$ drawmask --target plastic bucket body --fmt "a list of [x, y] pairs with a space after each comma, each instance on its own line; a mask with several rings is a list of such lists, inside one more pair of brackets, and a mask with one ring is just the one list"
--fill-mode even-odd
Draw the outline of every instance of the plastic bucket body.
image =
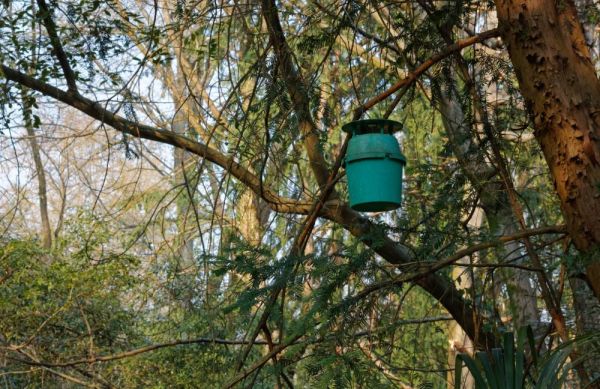
[[351, 208], [361, 212], [376, 212], [389, 211], [397, 208], [401, 205], [402, 193], [403, 169], [407, 160], [402, 154], [397, 140], [393, 135], [384, 133], [368, 133], [360, 135], [355, 135], [349, 142], [345, 162], [345, 166], [348, 184], [349, 198]]
[[402, 199], [402, 182], [403, 164], [396, 160], [386, 159], [367, 159], [348, 163], [346, 169], [348, 184], [350, 207], [356, 211], [365, 212], [380, 212], [393, 210], [400, 207]]

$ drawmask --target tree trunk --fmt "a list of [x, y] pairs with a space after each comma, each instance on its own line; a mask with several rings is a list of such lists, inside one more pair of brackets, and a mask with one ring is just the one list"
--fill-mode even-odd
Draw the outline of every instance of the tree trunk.
[[[177, 225], [178, 235], [176, 239], [177, 244], [176, 251], [179, 258], [179, 265], [182, 269], [186, 269], [194, 265], [194, 259], [193, 240], [187, 230], [191, 227], [195, 227], [191, 210], [194, 205], [190, 197], [190, 193], [194, 193], [193, 183], [189, 181], [193, 159], [193, 155], [180, 148], [173, 148], [174, 172], [174, 184], [186, 186], [179, 195], [176, 201], [177, 213]], [[174, 132], [179, 134], [186, 135], [186, 132], [189, 127], [189, 120], [182, 109], [175, 114], [172, 126]]]
[[[484, 211], [490, 233], [499, 236], [512, 234], [518, 231], [518, 224], [515, 218], [505, 189], [499, 177], [493, 177], [495, 169], [484, 159], [485, 155], [480, 145], [476, 143], [470, 126], [461, 106], [458, 94], [452, 85], [457, 84], [453, 79], [446, 80], [449, 87], [445, 90], [433, 88], [433, 92], [439, 102], [439, 109], [453, 152], [466, 175], [471, 183], [481, 194], [480, 205]], [[510, 315], [513, 319], [514, 328], [519, 328], [526, 325], [532, 325], [535, 329], [539, 324], [539, 315], [537, 309], [537, 297], [530, 281], [530, 272], [523, 270], [506, 268], [499, 271], [508, 288], [508, 293], [510, 301]], [[503, 258], [503, 262], [518, 264], [522, 261], [518, 242], [510, 241], [500, 248], [496, 249], [499, 258]], [[508, 312], [502, 312], [505, 316]]]
[[40, 211], [41, 229], [40, 233], [42, 248], [50, 249], [52, 245], [52, 233], [48, 213], [47, 188], [46, 177], [44, 167], [41, 158], [40, 148], [35, 133], [32, 109], [32, 102], [26, 90], [23, 88], [21, 92], [24, 107], [23, 116], [34, 163], [38, 184], [38, 196]]
[[[456, 360], [456, 356], [460, 353], [466, 353], [473, 354], [475, 350], [472, 341], [456, 321], [449, 321], [449, 338], [448, 365], [450, 369], [447, 374], [448, 387], [453, 387], [455, 380], [455, 373], [454, 369]], [[468, 266], [471, 262], [469, 257], [465, 257], [458, 261], [456, 266], [452, 269], [452, 278], [454, 279], [457, 290], [471, 290], [473, 287], [473, 269]], [[471, 389], [475, 387], [475, 383], [473, 377], [466, 366], [462, 370], [462, 375], [463, 379], [461, 388], [454, 389]], [[483, 223], [483, 210], [479, 207], [473, 214], [468, 223], [472, 228], [480, 228]], [[477, 258], [480, 253], [476, 253], [473, 257]], [[467, 266], [460, 266], [461, 264]]]
[[600, 298], [600, 262], [597, 257], [600, 240], [600, 141], [600, 85], [585, 42], [585, 37], [572, 1], [535, 0], [519, 1], [496, 0], [497, 11], [504, 38], [519, 82], [521, 91], [534, 124], [536, 137], [541, 147], [553, 178], [570, 235], [585, 259], [582, 263], [587, 273], [587, 279], [597, 298]]

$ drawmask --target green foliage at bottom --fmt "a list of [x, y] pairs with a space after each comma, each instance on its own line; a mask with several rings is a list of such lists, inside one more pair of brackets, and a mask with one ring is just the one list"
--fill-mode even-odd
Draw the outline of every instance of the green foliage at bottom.
[[[508, 332], [503, 335], [503, 347], [492, 349], [491, 353], [477, 352], [474, 357], [464, 354], [457, 355], [455, 365], [455, 388], [461, 388], [463, 362], [474, 379], [476, 389], [521, 389], [525, 388], [546, 389], [560, 389], [568, 378], [570, 370], [582, 360], [566, 362], [575, 346], [599, 338], [598, 334], [568, 342], [542, 356], [535, 346], [533, 332], [530, 327], [524, 327], [519, 330], [516, 343], [512, 332]], [[530, 363], [526, 362], [529, 355]]]

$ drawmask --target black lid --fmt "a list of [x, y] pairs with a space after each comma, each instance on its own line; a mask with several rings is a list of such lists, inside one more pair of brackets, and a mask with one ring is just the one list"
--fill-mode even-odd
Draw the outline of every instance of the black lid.
[[342, 130], [350, 134], [356, 135], [360, 135], [372, 133], [380, 133], [391, 134], [402, 129], [402, 124], [398, 122], [392, 120], [384, 119], [367, 119], [363, 120], [353, 121], [342, 126]]

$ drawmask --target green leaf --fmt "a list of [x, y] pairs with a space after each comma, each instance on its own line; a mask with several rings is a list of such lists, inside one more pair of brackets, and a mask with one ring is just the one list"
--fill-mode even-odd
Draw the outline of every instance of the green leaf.
[[537, 350], [535, 344], [535, 340], [533, 332], [531, 326], [527, 326], [526, 328], [525, 326], [526, 337], [529, 344], [531, 355], [533, 360], [533, 364], [537, 366], [538, 362], [538, 355]]
[[492, 364], [495, 374], [496, 381], [499, 388], [508, 388], [507, 380], [508, 381], [506, 374], [504, 362], [503, 351], [501, 348], [493, 348], [492, 351], [492, 358], [493, 356]]
[[507, 389], [512, 389], [516, 388], [515, 373], [516, 366], [515, 365], [515, 357], [514, 340], [514, 336], [512, 332], [507, 332], [503, 334], [504, 342], [503, 340], [504, 348], [504, 365], [505, 379], [504, 384]]
[[489, 357], [486, 352], [477, 352], [476, 355], [477, 358], [481, 363], [490, 389], [501, 389], [497, 381], [497, 377]]
[[562, 366], [570, 353], [571, 347], [567, 347], [560, 349], [553, 352], [548, 360], [546, 360], [541, 371], [536, 384], [536, 389], [542, 389], [559, 388], [560, 384], [558, 378], [558, 374]]
[[476, 389], [485, 389], [488, 387], [486, 381], [481, 373], [481, 369], [474, 359], [469, 356], [465, 354], [457, 354], [455, 361], [455, 388], [460, 388], [461, 386], [462, 376], [461, 378], [462, 365], [461, 361], [464, 362], [473, 377], [475, 384]]
[[515, 389], [522, 389], [524, 385], [525, 362], [525, 355], [522, 351], [517, 351], [515, 357], [515, 376], [514, 374]]

